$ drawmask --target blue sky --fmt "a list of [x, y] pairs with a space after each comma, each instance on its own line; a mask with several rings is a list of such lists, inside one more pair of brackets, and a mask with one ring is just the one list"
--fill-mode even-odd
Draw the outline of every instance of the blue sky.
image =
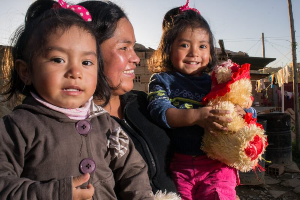
[[[270, 67], [280, 67], [292, 62], [291, 45], [291, 36], [287, 0], [190, 0], [190, 7], [196, 7], [210, 24], [213, 33], [215, 37], [217, 47], [219, 47], [218, 40], [223, 38], [226, 50], [247, 52], [250, 56], [262, 57], [262, 47], [261, 36], [264, 32], [265, 40], [265, 47], [266, 57], [275, 58], [277, 59], [268, 65]], [[160, 40], [161, 34], [161, 25], [164, 14], [171, 8], [185, 4], [186, 0], [112, 0], [124, 9], [132, 23], [135, 31], [137, 42], [151, 48], [156, 49]], [[9, 44], [9, 38], [16, 28], [23, 23], [25, 13], [27, 8], [34, 0], [0, 0], [5, 2], [0, 9], [0, 44], [5, 45]], [[300, 7], [300, 0], [292, 0], [294, 20], [294, 24], [296, 32], [297, 50], [297, 61], [300, 62], [300, 12], [298, 12]], [[67, 2], [76, 3], [81, 2], [79, 0], [70, 0]]]

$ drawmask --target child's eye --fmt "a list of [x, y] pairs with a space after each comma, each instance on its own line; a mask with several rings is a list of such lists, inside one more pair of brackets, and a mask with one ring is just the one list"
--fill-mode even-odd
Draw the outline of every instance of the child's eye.
[[65, 63], [65, 61], [61, 58], [53, 58], [52, 61], [56, 63]]
[[93, 62], [89, 61], [83, 61], [82, 64], [88, 66], [94, 65], [93, 64]]
[[206, 49], [208, 47], [205, 45], [200, 45], [201, 50], [202, 49]]
[[186, 48], [190, 47], [189, 46], [188, 44], [182, 44], [179, 46]]

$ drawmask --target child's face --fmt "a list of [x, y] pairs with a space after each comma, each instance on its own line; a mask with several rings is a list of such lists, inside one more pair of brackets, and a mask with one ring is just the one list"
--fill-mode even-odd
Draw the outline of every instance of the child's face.
[[210, 56], [210, 50], [209, 35], [207, 32], [200, 28], [193, 29], [189, 27], [179, 34], [173, 43], [171, 49], [171, 61], [175, 70], [183, 74], [197, 76], [199, 76], [202, 71], [206, 68], [209, 62]]
[[70, 29], [63, 32], [59, 30], [55, 33], [50, 35], [43, 51], [33, 58], [32, 65], [32, 69], [30, 73], [30, 82], [34, 87], [39, 95], [48, 102], [56, 106], [64, 108], [78, 108], [88, 101], [95, 91], [97, 80], [97, 55], [95, 38], [88, 32], [73, 25]]

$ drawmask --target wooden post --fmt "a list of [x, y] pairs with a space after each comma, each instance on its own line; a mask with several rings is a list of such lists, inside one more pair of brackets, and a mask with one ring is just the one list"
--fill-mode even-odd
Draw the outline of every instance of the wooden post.
[[[281, 112], [284, 113], [284, 82], [281, 87], [281, 104], [282, 102], [281, 107]], [[283, 70], [282, 68], [281, 70]]]
[[291, 41], [293, 63], [294, 83], [293, 87], [294, 91], [294, 101], [295, 121], [296, 141], [296, 147], [300, 152], [300, 138], [299, 119], [299, 104], [298, 95], [299, 97], [298, 90], [298, 71], [296, 53], [296, 48], [297, 44], [295, 38], [294, 22], [292, 9], [292, 5], [291, 0], [287, 0], [288, 4], [289, 13], [290, 23], [291, 36], [292, 42]]
[[263, 58], [265, 58], [265, 48], [264, 37], [264, 33], [262, 33], [262, 46], [263, 54]]

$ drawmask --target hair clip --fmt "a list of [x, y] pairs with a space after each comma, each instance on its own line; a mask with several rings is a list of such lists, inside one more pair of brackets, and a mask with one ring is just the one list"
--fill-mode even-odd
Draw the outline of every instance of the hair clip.
[[80, 15], [84, 20], [88, 22], [88, 21], [92, 21], [92, 18], [88, 10], [82, 6], [78, 5], [68, 5], [65, 1], [61, 0], [58, 0], [58, 4], [54, 4], [53, 7], [55, 9], [63, 8], [65, 9], [69, 9]]
[[200, 12], [195, 8], [190, 8], [188, 4], [189, 4], [189, 0], [187, 0], [186, 4], [182, 6], [179, 8], [181, 13], [182, 12], [183, 12], [187, 10], [192, 10], [200, 14]]

